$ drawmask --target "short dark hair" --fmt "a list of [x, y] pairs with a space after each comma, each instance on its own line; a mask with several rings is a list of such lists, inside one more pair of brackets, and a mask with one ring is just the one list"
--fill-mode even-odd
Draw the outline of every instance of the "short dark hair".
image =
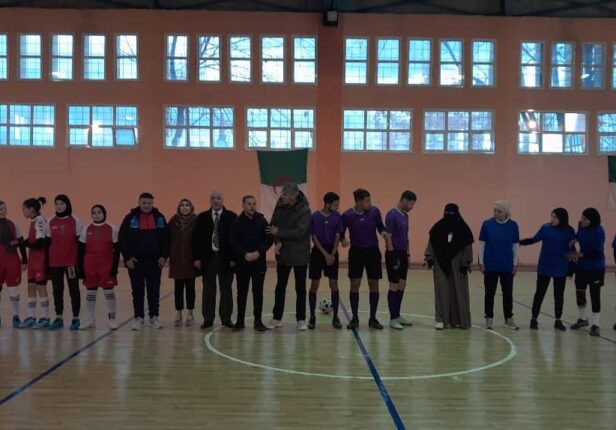
[[402, 193], [400, 200], [417, 201], [417, 197], [415, 193], [411, 191], [407, 190]]
[[140, 194], [139, 199], [154, 199], [154, 197], [151, 193], [147, 192], [144, 192]]
[[245, 202], [249, 199], [253, 199], [257, 200], [256, 199], [253, 195], [244, 195], [246, 196], [242, 197], [242, 204], [247, 203]]
[[356, 202], [363, 200], [368, 197], [370, 197], [370, 193], [366, 190], [361, 188], [357, 188], [353, 193], [355, 203]]
[[323, 200], [324, 204], [331, 204], [335, 202], [340, 200], [340, 199], [339, 195], [334, 192], [328, 192], [324, 195]]

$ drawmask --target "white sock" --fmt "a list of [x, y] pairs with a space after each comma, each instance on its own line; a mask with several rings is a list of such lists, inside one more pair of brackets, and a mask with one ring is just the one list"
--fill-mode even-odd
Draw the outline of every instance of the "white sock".
[[36, 297], [34, 298], [29, 298], [28, 301], [29, 317], [36, 318], [36, 305], [37, 301]]
[[41, 300], [40, 304], [43, 311], [43, 317], [45, 318], [49, 318], [49, 298], [47, 297], [43, 298], [41, 298]]
[[16, 292], [11, 292], [10, 297], [10, 301], [13, 312], [13, 315], [19, 315], [19, 308], [20, 296], [18, 291], [14, 291]]
[[94, 322], [95, 318], [95, 311], [97, 296], [97, 290], [90, 290], [88, 289], [86, 293], [86, 302], [89, 320]]
[[116, 299], [115, 292], [113, 288], [105, 290], [104, 289], [104, 294], [107, 302], [108, 310], [110, 317], [115, 319], [116, 307]]
[[592, 315], [592, 325], [594, 325], [599, 326], [600, 322], [600, 313], [597, 313], [593, 312]]
[[583, 320], [587, 320], [588, 319], [586, 306], [580, 307], [580, 306], [578, 307], [579, 311], [579, 319]]

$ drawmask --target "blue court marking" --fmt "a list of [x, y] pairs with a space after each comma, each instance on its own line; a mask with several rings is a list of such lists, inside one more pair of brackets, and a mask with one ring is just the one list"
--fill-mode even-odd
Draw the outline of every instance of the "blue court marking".
[[[356, 329], [352, 329], [353, 335], [360, 349], [368, 367], [377, 386], [380, 394], [384, 401], [388, 409], [397, 430], [403, 430], [406, 428], [386, 388], [379, 375], [377, 370]], [[343, 303], [341, 301], [340, 305], [348, 321], [350, 322], [351, 317]]]
[[[125, 325], [134, 320], [135, 318], [131, 317], [120, 324], [117, 330], [110, 330], [90, 342], [81, 348], [55, 364], [23, 385], [17, 388], [0, 400], [0, 407], [30, 388], [35, 384], [51, 374], [80, 354], [93, 346], [102, 340], [110, 336], [121, 329]], [[158, 301], [161, 302], [173, 294], [173, 292], [169, 292]]]

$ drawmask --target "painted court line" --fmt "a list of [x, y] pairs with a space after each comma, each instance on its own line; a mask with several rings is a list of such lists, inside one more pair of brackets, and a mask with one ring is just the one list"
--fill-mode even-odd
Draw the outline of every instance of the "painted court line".
[[[134, 319], [133, 316], [120, 324], [117, 330], [110, 330], [90, 342], [83, 347], [69, 355], [32, 379], [25, 384], [17, 388], [0, 400], [0, 406], [1, 406], [24, 392], [30, 388], [35, 384], [51, 374], [76, 357], [99, 342], [115, 333]], [[169, 292], [158, 301], [161, 302], [173, 294], [173, 292]]]

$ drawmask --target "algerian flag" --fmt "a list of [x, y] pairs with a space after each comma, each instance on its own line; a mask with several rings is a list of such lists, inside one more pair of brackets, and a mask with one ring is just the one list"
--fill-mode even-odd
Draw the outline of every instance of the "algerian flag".
[[609, 184], [609, 191], [608, 210], [616, 210], [616, 156], [608, 156], [608, 162]]
[[307, 161], [308, 149], [299, 149], [301, 150], [283, 151], [257, 151], [259, 166], [261, 185], [261, 194], [260, 211], [270, 220], [277, 202], [280, 196], [282, 185], [288, 182], [295, 182], [303, 193], [306, 194], [307, 171]]

